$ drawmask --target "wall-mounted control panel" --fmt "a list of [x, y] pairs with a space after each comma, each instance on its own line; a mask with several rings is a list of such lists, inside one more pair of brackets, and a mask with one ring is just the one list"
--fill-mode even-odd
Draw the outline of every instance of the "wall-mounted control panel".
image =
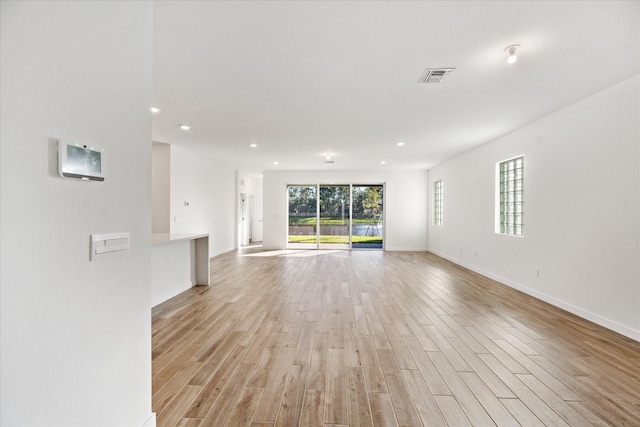
[[58, 172], [61, 177], [90, 181], [105, 181], [104, 158], [104, 149], [100, 149], [90, 145], [61, 140], [57, 143], [58, 157]]
[[129, 252], [129, 232], [123, 232], [121, 233], [101, 234], [91, 235], [91, 250], [90, 259], [93, 261], [122, 256], [126, 256]]

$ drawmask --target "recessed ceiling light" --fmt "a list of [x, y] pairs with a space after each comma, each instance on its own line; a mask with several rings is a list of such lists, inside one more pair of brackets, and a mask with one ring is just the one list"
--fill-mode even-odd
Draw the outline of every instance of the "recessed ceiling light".
[[190, 130], [191, 128], [191, 126], [190, 125], [182, 124], [179, 127], [183, 130]]
[[399, 142], [398, 141], [397, 146], [404, 146], [405, 144], [405, 142], [401, 142], [403, 141]]
[[150, 109], [152, 113], [157, 113], [161, 111], [161, 109], [157, 107], [151, 107]]
[[380, 164], [385, 165], [386, 164], [386, 160], [385, 162], [384, 160], [380, 162]]
[[515, 45], [511, 45], [506, 48], [505, 47], [505, 52], [507, 52], [509, 56], [508, 55], [507, 62], [510, 64], [514, 64], [517, 60], [516, 50], [521, 47], [520, 46], [519, 44], [513, 44]]
[[273, 162], [274, 165], [278, 165], [278, 162], [276, 161]]
[[251, 148], [255, 148], [258, 147], [258, 144], [254, 143], [251, 143], [250, 146]]

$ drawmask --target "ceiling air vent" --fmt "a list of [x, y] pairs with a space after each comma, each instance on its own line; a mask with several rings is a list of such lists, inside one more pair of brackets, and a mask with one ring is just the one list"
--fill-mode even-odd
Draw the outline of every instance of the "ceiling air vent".
[[442, 83], [445, 79], [455, 68], [429, 68], [425, 70], [425, 71], [419, 81], [419, 83]]

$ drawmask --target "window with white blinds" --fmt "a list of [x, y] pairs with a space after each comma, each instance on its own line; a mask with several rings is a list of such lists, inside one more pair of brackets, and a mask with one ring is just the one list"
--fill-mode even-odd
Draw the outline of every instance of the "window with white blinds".
[[503, 234], [523, 236], [524, 234], [524, 156], [507, 160], [499, 163], [499, 232]]

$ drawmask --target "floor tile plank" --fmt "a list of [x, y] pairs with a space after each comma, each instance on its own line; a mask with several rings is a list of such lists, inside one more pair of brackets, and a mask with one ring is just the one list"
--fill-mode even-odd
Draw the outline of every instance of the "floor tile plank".
[[346, 370], [344, 358], [344, 349], [329, 348], [327, 356], [327, 388], [325, 397], [326, 401], [325, 416], [325, 423], [330, 424], [348, 424], [348, 403], [346, 377]]
[[444, 418], [449, 426], [464, 427], [471, 426], [470, 422], [456, 400], [453, 396], [433, 396]]
[[373, 421], [374, 427], [391, 427], [398, 426], [389, 395], [385, 393], [369, 393], [369, 399], [371, 407]]
[[325, 396], [325, 392], [320, 390], [306, 390], [304, 400], [300, 422], [300, 427], [314, 427], [323, 425], [324, 421]]
[[446, 427], [446, 423], [438, 408], [438, 407], [424, 380], [422, 375], [418, 371], [412, 370], [403, 370], [402, 373], [419, 415], [424, 425], [431, 426], [442, 426]]
[[350, 426], [362, 426], [364, 427], [373, 426], [373, 422], [369, 403], [367, 389], [364, 378], [364, 373], [362, 368], [354, 367], [347, 367], [347, 384], [349, 404], [349, 409], [348, 413]]
[[298, 425], [300, 420], [305, 392], [305, 388], [309, 367], [294, 364], [291, 369], [286, 387], [285, 386], [284, 396], [279, 414], [276, 423], [276, 427], [283, 426], [281, 427]]
[[264, 388], [264, 392], [254, 416], [254, 420], [260, 421], [275, 422], [283, 399], [283, 395], [296, 351], [294, 347], [282, 347], [276, 358]]

